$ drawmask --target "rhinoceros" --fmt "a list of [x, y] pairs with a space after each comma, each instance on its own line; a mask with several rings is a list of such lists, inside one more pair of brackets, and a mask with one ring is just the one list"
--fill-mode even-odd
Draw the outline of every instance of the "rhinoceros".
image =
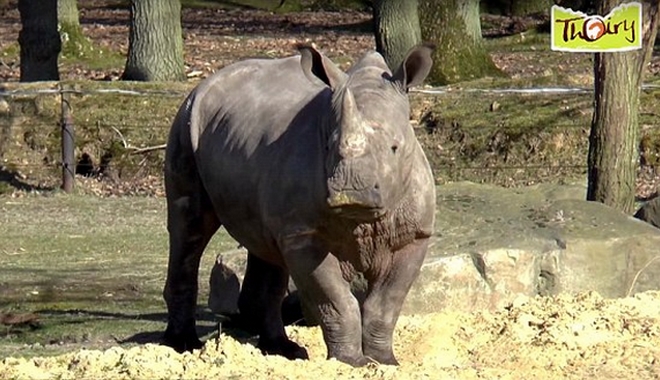
[[[165, 174], [170, 252], [164, 295], [168, 310], [168, 324], [163, 341], [180, 352], [203, 346], [196, 333], [195, 316], [200, 258], [209, 240], [221, 225], [249, 253], [239, 301], [239, 312], [259, 334], [258, 346], [264, 354], [278, 354], [293, 359], [309, 357], [306, 350], [286, 337], [280, 307], [291, 275], [303, 301], [320, 324], [329, 357], [358, 367], [372, 361], [397, 365], [392, 348], [393, 331], [407, 293], [419, 273], [433, 229], [435, 209], [435, 189], [431, 169], [409, 121], [408, 88], [421, 84], [430, 71], [432, 46], [424, 43], [411, 49], [399, 68], [392, 72], [378, 52], [368, 52], [345, 73], [313, 46], [299, 46], [300, 55], [279, 59], [252, 59], [229, 65], [200, 83], [181, 105], [171, 128], [166, 151]], [[350, 290], [349, 279], [359, 272], [368, 283], [366, 298], [360, 304]]]

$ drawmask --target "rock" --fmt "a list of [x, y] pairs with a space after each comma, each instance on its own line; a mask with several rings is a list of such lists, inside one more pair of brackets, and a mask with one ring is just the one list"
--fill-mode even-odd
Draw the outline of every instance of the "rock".
[[[238, 306], [238, 300], [240, 293], [240, 285], [242, 282], [247, 262], [247, 251], [243, 248], [238, 248], [218, 255], [210, 276], [210, 290], [208, 300], [208, 307], [213, 313], [231, 317], [236, 319], [237, 325], [241, 324]], [[303, 324], [303, 315], [297, 291], [292, 281], [290, 281], [288, 292], [282, 304], [282, 312], [283, 320], [286, 325], [297, 324]]]
[[584, 201], [586, 190], [583, 186], [561, 186], [541, 185], [518, 189], [506, 189], [494, 186], [465, 183], [456, 183], [438, 187], [438, 207], [435, 236], [419, 277], [408, 295], [403, 312], [408, 314], [431, 312], [449, 308], [464, 311], [499, 308], [511, 303], [517, 296], [554, 295], [564, 292], [571, 293], [594, 290], [608, 298], [621, 297], [631, 293], [660, 288], [660, 262], [650, 262], [659, 254], [660, 231], [600, 203]]
[[651, 224], [656, 227], [660, 228], [660, 197], [656, 196], [656, 197], [647, 202], [635, 213], [634, 217]]
[[233, 315], [238, 313], [238, 301], [240, 290], [240, 284], [238, 276], [233, 270], [223, 263], [223, 255], [218, 255], [210, 276], [210, 291], [208, 305], [211, 311], [216, 314], [227, 315]]
[[[582, 185], [561, 186], [543, 185], [514, 189], [463, 182], [439, 186], [437, 190], [438, 202], [436, 232], [419, 277], [409, 293], [403, 310], [403, 314], [420, 314], [444, 310], [471, 311], [500, 308], [510, 304], [521, 297], [546, 296], [587, 291], [596, 291], [608, 299], [644, 291], [660, 289], [660, 260], [652, 261], [660, 252], [660, 230], [611, 208], [599, 203], [585, 201], [586, 187]], [[241, 250], [225, 256], [225, 263], [237, 263], [233, 267], [239, 274], [244, 272], [245, 252]], [[353, 289], [359, 294], [362, 288], [356, 283]]]

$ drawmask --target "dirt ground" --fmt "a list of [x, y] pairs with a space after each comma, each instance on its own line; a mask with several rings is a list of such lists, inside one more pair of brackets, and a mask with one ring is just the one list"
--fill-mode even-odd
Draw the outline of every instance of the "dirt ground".
[[320, 328], [290, 327], [289, 334], [293, 339], [307, 347], [310, 354], [310, 361], [289, 361], [281, 357], [261, 355], [251, 342], [240, 342], [223, 334], [219, 340], [209, 339], [202, 350], [180, 355], [166, 347], [150, 344], [126, 349], [114, 347], [104, 351], [82, 350], [55, 357], [26, 359], [6, 358], [0, 361], [0, 378], [60, 378], [64, 379], [95, 378], [131, 379], [146, 378], [217, 378], [292, 379], [326, 378], [343, 379], [550, 379], [660, 379], [660, 292], [646, 292], [625, 299], [607, 300], [592, 292], [573, 296], [563, 295], [556, 298], [519, 298], [502, 310], [472, 314], [445, 312], [423, 316], [404, 316], [399, 321], [395, 336], [395, 351], [401, 363], [400, 367], [373, 365], [356, 369], [333, 360], [326, 360]]

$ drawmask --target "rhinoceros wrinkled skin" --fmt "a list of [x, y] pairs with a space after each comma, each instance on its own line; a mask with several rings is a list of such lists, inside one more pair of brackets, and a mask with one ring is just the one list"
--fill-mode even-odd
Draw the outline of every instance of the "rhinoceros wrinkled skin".
[[[179, 351], [202, 347], [194, 326], [199, 260], [209, 240], [221, 225], [248, 251], [248, 263], [239, 300], [240, 313], [259, 334], [258, 346], [264, 353], [282, 355], [288, 358], [307, 358], [307, 351], [286, 337], [280, 309], [290, 274], [303, 299], [320, 322], [329, 357], [360, 367], [372, 360], [387, 364], [397, 364], [392, 349], [392, 336], [404, 299], [420, 270], [433, 229], [435, 208], [435, 189], [430, 167], [409, 123], [408, 88], [422, 83], [431, 68], [431, 45], [421, 45], [413, 48], [393, 75], [378, 52], [368, 52], [346, 73], [313, 47], [300, 46], [301, 56], [272, 60], [249, 60], [229, 65], [198, 85], [181, 106], [172, 127], [167, 146], [165, 170], [170, 254], [164, 295], [168, 309], [168, 324], [164, 342]], [[351, 293], [348, 281], [357, 270], [368, 282], [368, 290], [362, 306]]]

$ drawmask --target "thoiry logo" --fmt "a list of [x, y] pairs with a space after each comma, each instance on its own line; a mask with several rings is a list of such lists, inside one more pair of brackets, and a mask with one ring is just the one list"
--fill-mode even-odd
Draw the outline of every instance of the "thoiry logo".
[[551, 8], [551, 49], [557, 51], [584, 52], [603, 52], [626, 51], [640, 49], [642, 40], [641, 32], [642, 18], [642, 5], [637, 2], [623, 3], [615, 8], [607, 15], [603, 17], [597, 15], [589, 16], [584, 13], [561, 7], [556, 5]]

